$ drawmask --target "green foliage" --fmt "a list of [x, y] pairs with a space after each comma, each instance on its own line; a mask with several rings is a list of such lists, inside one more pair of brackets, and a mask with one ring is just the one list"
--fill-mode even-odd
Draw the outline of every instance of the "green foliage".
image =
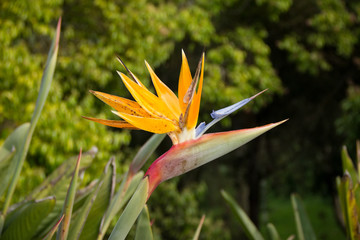
[[[344, 239], [346, 236], [343, 231], [336, 218], [337, 218], [332, 199], [325, 196], [315, 195], [302, 196], [301, 200], [306, 209], [306, 212], [318, 239]], [[295, 221], [293, 221], [294, 215], [293, 207], [290, 199], [277, 196], [269, 196], [264, 204], [264, 209], [261, 214], [260, 228], [265, 237], [269, 231], [268, 224], [270, 221], [277, 229], [281, 239], [287, 239], [289, 236], [295, 234], [297, 230]]]
[[347, 94], [347, 98], [343, 100], [341, 104], [342, 112], [342, 116], [337, 119], [336, 124], [336, 130], [339, 134], [345, 138], [345, 142], [347, 146], [349, 146], [350, 150], [353, 150], [353, 143], [359, 138], [360, 128], [360, 115], [358, 114], [360, 111], [360, 87], [357, 85], [351, 85], [348, 89]]
[[233, 213], [237, 218], [248, 239], [253, 240], [264, 240], [264, 238], [260, 232], [255, 225], [247, 215], [246, 213], [236, 202], [228, 193], [223, 190], [220, 192], [227, 203], [230, 207]]
[[297, 195], [293, 194], [291, 196], [291, 200], [294, 213], [297, 230], [297, 235], [299, 239], [300, 240], [315, 240], [317, 239], [314, 232], [313, 228], [308, 217], [304, 206], [301, 199]]
[[[190, 187], [182, 188], [179, 185], [179, 179], [175, 178], [170, 181], [162, 183], [151, 196], [148, 202], [151, 218], [155, 220], [152, 226], [155, 239], [173, 240], [180, 239], [192, 239], [194, 235], [194, 231], [198, 226], [201, 216], [205, 211], [200, 202], [207, 201], [205, 198], [206, 184], [203, 182], [199, 184], [194, 184]], [[230, 231], [224, 219], [214, 216], [214, 213], [209, 211], [207, 214], [199, 239], [222, 239], [226, 240], [231, 239]]]
[[[278, 139], [274, 145], [279, 145], [283, 153], [276, 159], [270, 159], [273, 166], [288, 166], [297, 172], [298, 180], [286, 168], [289, 177], [281, 176], [281, 189], [289, 189], [302, 185], [305, 190], [311, 188], [311, 179], [315, 179], [321, 166], [329, 173], [329, 164], [319, 164], [320, 159], [329, 162], [329, 149], [336, 149], [332, 135], [326, 134], [334, 130], [331, 113], [337, 118], [336, 130], [349, 144], [359, 137], [359, 99], [357, 71], [358, 64], [360, 4], [356, 1], [328, 0], [259, 0], [255, 1], [221, 0], [211, 1], [203, 0], [187, 1], [183, 0], [165, 1], [161, 0], [111, 1], [102, 0], [90, 1], [82, 0], [22, 1], [1, 0], [0, 5], [0, 145], [4, 143], [6, 137], [24, 122], [29, 122], [34, 109], [45, 58], [53, 31], [52, 27], [59, 16], [63, 14], [63, 31], [59, 58], [52, 88], [33, 137], [31, 146], [14, 194], [13, 201], [20, 200], [57, 167], [80, 148], [89, 149], [96, 145], [100, 150], [96, 159], [84, 175], [83, 185], [98, 176], [112, 153], [121, 163], [117, 172], [125, 172], [130, 134], [126, 131], [109, 131], [106, 127], [81, 119], [82, 115], [113, 119], [110, 111], [89, 94], [88, 89], [99, 90], [122, 96], [129, 96], [114, 70], [123, 70], [115, 59], [115, 54], [120, 55], [131, 69], [149, 86], [149, 78], [142, 60], [147, 60], [163, 80], [175, 91], [180, 65], [180, 48], [184, 48], [189, 57], [190, 65], [194, 66], [204, 47], [206, 54], [204, 90], [200, 120], [208, 120], [210, 111], [252, 95], [268, 87], [270, 94], [265, 95], [246, 109], [246, 116], [271, 104], [273, 97], [280, 93], [288, 93], [280, 102], [295, 98], [290, 108], [304, 110], [290, 116], [294, 119], [306, 115], [306, 120], [294, 127], [296, 131], [286, 135], [297, 136], [310, 131], [307, 140], [291, 138], [292, 146], [285, 145]], [[166, 219], [160, 224], [166, 235], [175, 238], [169, 230], [171, 226], [190, 238], [195, 225], [192, 219], [198, 219], [202, 213], [198, 212], [199, 207], [188, 189], [180, 190], [173, 184], [164, 184], [164, 196], [173, 196], [174, 206], [192, 206], [185, 215], [183, 222], [173, 223], [168, 219], [171, 214], [162, 208], [156, 213]], [[222, 220], [217, 220], [215, 226], [206, 229], [207, 239], [229, 238], [229, 232], [227, 228], [222, 236], [218, 231], [225, 226]], [[341, 103], [342, 112], [335, 106], [329, 104], [329, 99]], [[164, 206], [165, 202], [159, 196], [152, 205]], [[0, 160], [0, 177], [4, 172], [11, 173], [2, 168], [6, 154], [4, 160]], [[232, 121], [238, 127], [241, 123], [237, 114]], [[59, 192], [65, 193], [68, 175]], [[8, 160], [16, 154], [9, 147]], [[182, 192], [187, 200], [178, 200]], [[318, 88], [314, 88], [309, 82], [318, 83]], [[222, 122], [229, 127], [231, 119]], [[348, 87], [348, 95], [340, 92]], [[286, 150], [291, 151], [293, 155], [286, 155]], [[269, 170], [264, 164], [261, 171]], [[307, 169], [298, 172], [299, 166]], [[296, 92], [301, 92], [301, 97], [297, 98]], [[340, 90], [334, 87], [334, 81], [336, 86], [341, 85]], [[306, 159], [306, 152], [312, 157]], [[300, 99], [310, 99], [304, 103]], [[312, 104], [316, 108], [307, 108]], [[315, 143], [321, 143], [322, 149]], [[196, 190], [202, 186], [193, 186]], [[329, 132], [322, 132], [322, 127]], [[209, 221], [214, 223], [210, 215]]]
[[326, 49], [330, 47], [336, 48], [336, 54], [345, 58], [350, 58], [354, 52], [354, 48], [358, 42], [360, 31], [359, 25], [356, 19], [358, 16], [354, 13], [359, 8], [359, 4], [354, 2], [348, 5], [344, 2], [339, 0], [317, 0], [315, 5], [310, 1], [303, 1], [303, 4], [297, 3], [293, 8], [294, 11], [300, 11], [306, 6], [309, 12], [314, 13], [309, 16], [303, 15], [298, 18], [307, 17], [299, 30], [286, 35], [278, 44], [279, 48], [289, 52], [289, 60], [295, 63], [299, 71], [303, 72], [307, 72], [313, 75], [318, 75], [322, 70], [327, 71], [331, 70], [334, 59], [328, 55]]
[[359, 180], [360, 176], [358, 170], [359, 172], [360, 160], [360, 142], [357, 142], [357, 159], [356, 161], [357, 169], [355, 168], [352, 160], [349, 156], [345, 147], [343, 148], [342, 155], [342, 161], [344, 176], [341, 178], [337, 177], [336, 181], [338, 192], [340, 205], [347, 235], [348, 239], [354, 240], [359, 239], [360, 235], [360, 197]]
[[46, 217], [53, 209], [56, 201], [54, 197], [50, 197], [35, 201], [33, 200], [21, 205], [21, 206], [16, 209], [6, 218], [4, 226], [4, 231], [1, 235], [1, 239], [31, 239], [36, 237], [36, 231], [38, 224], [40, 224], [44, 217]]
[[145, 205], [138, 219], [138, 223], [137, 224], [135, 240], [153, 240], [153, 237], [151, 229], [151, 225], [149, 215], [148, 207]]
[[[94, 168], [101, 169], [112, 152], [116, 153], [120, 147], [129, 144], [128, 132], [116, 132], [109, 134], [104, 126], [81, 119], [81, 115], [105, 117], [112, 118], [110, 111], [99, 113], [101, 104], [88, 94], [89, 88], [124, 96], [128, 95], [114, 70], [122, 68], [115, 60], [115, 54], [121, 55], [130, 69], [148, 85], [149, 77], [142, 60], [146, 59], [155, 69], [168, 61], [180, 42], [188, 53], [198, 46], [220, 46], [209, 49], [209, 55], [217, 55], [221, 58], [227, 58], [233, 50], [254, 60], [243, 65], [237, 61], [239, 57], [234, 56], [223, 62], [213, 61], [211, 56], [207, 61], [204, 93], [209, 99], [204, 98], [203, 105], [210, 102], [219, 107], [250, 96], [266, 88], [271, 88], [273, 93], [279, 92], [282, 86], [269, 60], [269, 49], [265, 42], [264, 27], [261, 31], [242, 26], [228, 33], [220, 31], [216, 21], [227, 8], [237, 4], [236, 1], [219, 2], [198, 1], [188, 4], [183, 1], [164, 2], [160, 1], [133, 1], [127, 2], [117, 1], [109, 2], [104, 0], [90, 1], [39, 1], [35, 4], [29, 4], [25, 1], [15, 2], [6, 0], [1, 3], [1, 20], [0, 35], [4, 37], [0, 61], [6, 63], [0, 66], [1, 91], [0, 104], [0, 113], [1, 139], [20, 122], [25, 122], [34, 108], [33, 101], [36, 95], [37, 81], [40, 77], [44, 51], [42, 46], [47, 42], [50, 31], [49, 25], [62, 13], [64, 21], [62, 43], [54, 85], [33, 142], [33, 147], [30, 151], [30, 165], [39, 164], [47, 166], [47, 174], [68, 157], [64, 153], [75, 152], [80, 146], [87, 150], [95, 144], [102, 151], [98, 157], [102, 160], [95, 163]], [[175, 70], [163, 80], [167, 83], [177, 80], [180, 65]], [[263, 1], [258, 5], [266, 5], [272, 8], [285, 10], [284, 4], [274, 4]], [[271, 100], [271, 94], [256, 103], [258, 108]], [[214, 73], [224, 69], [230, 72], [226, 77], [214, 76]], [[219, 85], [227, 94], [220, 94]], [[84, 15], [92, 17], [78, 19]], [[192, 43], [186, 45], [188, 38]], [[180, 61], [180, 51], [176, 51], [178, 55]]]
[[[292, 207], [292, 211], [295, 218], [295, 221], [298, 239], [316, 239], [316, 237], [311, 223], [310, 222], [307, 212], [302, 201], [299, 197], [292, 193], [291, 197]], [[247, 215], [246, 213], [236, 202], [228, 193], [222, 190], [221, 194], [229, 206], [233, 213], [240, 224], [248, 239], [252, 239], [255, 240], [260, 239], [264, 239], [263, 235], [260, 232], [255, 225]], [[267, 223], [267, 228], [269, 239], [274, 240], [281, 240], [280, 236], [275, 226], [271, 223]], [[285, 219], [289, 219], [291, 215], [281, 215], [282, 222]], [[288, 231], [289, 229], [289, 224], [287, 221], [285, 229]], [[282, 202], [280, 210], [284, 208], [284, 204]], [[324, 225], [324, 221], [320, 221], [320, 225]], [[329, 226], [325, 226], [327, 232]], [[335, 236], [333, 235], [329, 235], [326, 237]], [[319, 210], [319, 206], [315, 209]], [[291, 235], [288, 239], [292, 239]], [[319, 204], [322, 204], [321, 200]]]

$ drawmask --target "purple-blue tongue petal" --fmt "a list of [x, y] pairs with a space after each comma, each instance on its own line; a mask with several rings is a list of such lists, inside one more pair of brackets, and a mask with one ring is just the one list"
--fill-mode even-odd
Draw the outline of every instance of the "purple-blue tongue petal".
[[214, 111], [210, 114], [213, 119], [223, 118], [242, 107], [252, 100], [252, 98], [247, 98], [230, 106], [223, 108], [219, 110]]
[[232, 113], [245, 105], [253, 99], [262, 93], [268, 89], [266, 89], [249, 98], [243, 100], [227, 107], [214, 111], [210, 114], [213, 119], [210, 123], [206, 125], [205, 122], [200, 123], [196, 129], [195, 130], [195, 137], [198, 138], [202, 136], [209, 128], [219, 121], [226, 117]]

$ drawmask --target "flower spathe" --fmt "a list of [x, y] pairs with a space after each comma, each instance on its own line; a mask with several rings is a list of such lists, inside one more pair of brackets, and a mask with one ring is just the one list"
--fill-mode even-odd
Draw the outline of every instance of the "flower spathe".
[[145, 62], [157, 94], [157, 96], [150, 92], [132, 72], [119, 60], [124, 67], [129, 72], [130, 78], [121, 72], [117, 72], [127, 88], [136, 101], [96, 91], [89, 91], [94, 95], [107, 104], [115, 109], [114, 113], [124, 120], [109, 120], [86, 117], [85, 118], [112, 127], [143, 130], [159, 134], [163, 133], [167, 133], [170, 137], [174, 145], [190, 140], [199, 138], [214, 124], [246, 104], [262, 92], [228, 107], [215, 111], [211, 114], [213, 121], [206, 125], [203, 121], [196, 129], [199, 112], [203, 80], [205, 54], [203, 54], [200, 60], [194, 77], [192, 77], [185, 53], [182, 50], [182, 65], [180, 71], [178, 90], [178, 97], [161, 81], [146, 61]]

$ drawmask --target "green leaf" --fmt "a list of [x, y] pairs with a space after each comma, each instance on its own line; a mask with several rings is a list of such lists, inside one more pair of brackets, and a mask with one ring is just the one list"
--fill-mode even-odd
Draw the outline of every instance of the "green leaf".
[[356, 151], [357, 165], [358, 175], [358, 179], [360, 179], [360, 142], [358, 139], [356, 142]]
[[221, 193], [223, 197], [226, 201], [240, 223], [241, 226], [247, 236], [250, 240], [264, 240], [263, 236], [261, 234], [255, 225], [247, 215], [246, 213], [236, 202], [226, 191], [222, 190]]
[[193, 240], [198, 240], [200, 236], [201, 229], [205, 219], [205, 215], [203, 215], [201, 219], [194, 235]]
[[0, 214], [0, 237], [1, 237], [4, 224], [5, 218], [4, 220], [4, 216], [1, 212]]
[[278, 233], [277, 229], [275, 227], [272, 223], [268, 223], [267, 225], [267, 229], [269, 233], [269, 235], [271, 240], [281, 240], [280, 235]]
[[130, 174], [134, 174], [138, 172], [152, 154], [160, 144], [166, 135], [167, 134], [154, 134], [140, 149], [134, 158], [130, 166], [129, 171]]
[[96, 239], [100, 228], [100, 223], [103, 216], [109, 204], [116, 179], [115, 178], [116, 175], [115, 162], [114, 158], [111, 158], [107, 164], [105, 168], [104, 172], [97, 185], [96, 189], [88, 196], [87, 200], [82, 208], [76, 217], [75, 217], [69, 233], [69, 239]]
[[16, 164], [15, 169], [11, 179], [7, 194], [4, 205], [3, 212], [5, 216], [10, 205], [11, 201], [23, 164], [26, 157], [34, 130], [44, 105], [50, 88], [54, 73], [56, 64], [57, 56], [59, 45], [60, 32], [61, 22], [61, 17], [58, 22], [56, 33], [53, 39], [52, 45], [49, 52], [44, 72], [42, 77], [41, 84], [35, 108], [32, 118], [29, 130], [26, 138], [24, 138], [20, 148], [16, 150], [20, 153], [15, 155], [13, 160]]
[[343, 215], [348, 239], [354, 240], [360, 238], [359, 231], [359, 227], [358, 214], [359, 210], [356, 202], [354, 193], [351, 179], [348, 173], [346, 172], [342, 179], [338, 178], [337, 179], [338, 192]]
[[111, 221], [114, 217], [128, 200], [131, 196], [135, 190], [140, 180], [143, 176], [143, 173], [136, 174], [143, 165], [159, 145], [164, 138], [166, 134], [154, 134], [141, 148], [136, 155], [131, 163], [129, 171], [126, 173], [118, 190], [116, 194], [112, 200], [109, 207], [106, 212], [101, 223], [100, 230], [99, 234], [97, 239], [102, 239], [109, 226]]
[[66, 240], [67, 238], [70, 224], [73, 206], [76, 193], [76, 192], [78, 177], [79, 170], [81, 158], [81, 149], [79, 155], [78, 159], [73, 176], [73, 177], [70, 184], [64, 204], [63, 208], [62, 213], [64, 216], [64, 218], [59, 227], [57, 234], [57, 240]]
[[295, 219], [297, 230], [297, 232], [299, 240], [316, 240], [316, 237], [313, 229], [309, 220], [305, 209], [301, 200], [297, 195], [293, 194], [291, 196], [291, 200], [293, 208]]
[[347, 149], [344, 145], [343, 147], [341, 156], [342, 158], [343, 173], [347, 171], [350, 175], [353, 182], [355, 183], [358, 181], [358, 177], [357, 170], [356, 170], [352, 161], [347, 151]]
[[120, 210], [130, 198], [132, 196], [139, 184], [144, 175], [143, 172], [138, 172], [132, 179], [127, 189], [124, 188], [127, 181], [126, 175], [123, 179], [122, 183], [113, 199], [112, 199], [108, 208], [101, 222], [100, 230], [97, 240], [103, 239], [103, 238], [111, 222], [111, 221]]
[[151, 228], [149, 214], [148, 207], [145, 205], [139, 217], [138, 216], [138, 221], [136, 231], [135, 240], [153, 240], [153, 236]]
[[[47, 214], [49, 214], [55, 205], [55, 197], [48, 197], [48, 198], [36, 201], [32, 201], [28, 203], [16, 217], [12, 218], [10, 222], [5, 223], [6, 227], [2, 236], [1, 237], [2, 240], [11, 239], [23, 239], [21, 240], [31, 239], [36, 236], [36, 227]], [[4, 221], [8, 221], [7, 219]]]
[[128, 234], [130, 230], [146, 203], [148, 194], [149, 186], [148, 178], [144, 178], [140, 183], [137, 189], [125, 208], [122, 214], [118, 220], [108, 240], [124, 240]]
[[[73, 170], [75, 167], [77, 161], [78, 155], [71, 157], [64, 162], [56, 169], [35, 189], [25, 198], [30, 199], [35, 199], [44, 197], [50, 195], [54, 195], [59, 202], [60, 197], [56, 194], [58, 189], [63, 189], [63, 188], [67, 189], [73, 174]], [[94, 147], [86, 152], [82, 154], [79, 172], [82, 172], [91, 165], [96, 154], [98, 150]], [[64, 196], [66, 196], [66, 191]]]
[[45, 236], [43, 239], [44, 240], [51, 240], [53, 236], [57, 230], [64, 217], [64, 215], [61, 216], [61, 217], [51, 229]]
[[[56, 200], [55, 206], [53, 210], [39, 225], [37, 229], [38, 231], [38, 235], [42, 236], [50, 231], [52, 226], [57, 222], [59, 217], [61, 214], [71, 180], [73, 175], [73, 171], [75, 167], [78, 156], [70, 158], [66, 161], [60, 166], [44, 180], [42, 184], [33, 191], [27, 198], [29, 200], [46, 196], [51, 195], [55, 196]], [[92, 149], [82, 155], [79, 172], [84, 171], [92, 163], [94, 156], [97, 151], [96, 149]]]
[[[0, 195], [1, 197], [8, 186], [10, 178], [13, 176], [15, 169], [16, 161], [21, 153], [18, 149], [21, 149], [28, 132], [30, 128], [30, 123], [25, 123], [18, 127], [9, 135], [0, 149], [1, 155], [3, 157], [1, 162], [0, 173], [1, 178], [0, 179]], [[13, 160], [9, 163], [10, 158], [13, 152], [15, 152]]]

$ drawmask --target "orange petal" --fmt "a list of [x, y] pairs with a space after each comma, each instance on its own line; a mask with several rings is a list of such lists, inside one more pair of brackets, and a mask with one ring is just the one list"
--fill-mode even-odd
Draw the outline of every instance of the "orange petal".
[[139, 85], [127, 77], [127, 76], [120, 72], [118, 72], [125, 85], [135, 99], [140, 105], [143, 109], [144, 109], [150, 114], [156, 117], [167, 118], [172, 119], [176, 119], [177, 117], [172, 114], [172, 113], [167, 107], [164, 102], [144, 87], [139, 86]]
[[100, 123], [104, 125], [113, 127], [120, 128], [133, 129], [138, 130], [140, 129], [136, 127], [129, 123], [125, 121], [115, 120], [109, 120], [94, 118], [82, 116], [84, 118], [88, 120], [89, 120]]
[[98, 98], [118, 111], [139, 116], [148, 117], [152, 116], [151, 115], [143, 109], [141, 107], [137, 102], [131, 100], [116, 96], [105, 93], [90, 90], [90, 92], [96, 96]]
[[203, 83], [204, 64], [205, 58], [205, 54], [203, 53], [202, 59], [202, 63], [200, 77], [197, 91], [196, 92], [193, 97], [189, 112], [187, 123], [187, 128], [190, 129], [195, 128], [198, 120], [199, 111], [200, 105], [201, 95]]
[[149, 118], [136, 116], [124, 113], [118, 112], [113, 111], [114, 114], [116, 114], [128, 122], [141, 129], [147, 131], [160, 134], [165, 133], [171, 132], [177, 130], [177, 128], [172, 121], [166, 119], [160, 118]]
[[166, 86], [158, 77], [152, 69], [150, 65], [145, 61], [146, 66], [149, 72], [154, 86], [158, 95], [168, 107], [172, 113], [176, 116], [180, 116], [181, 112], [178, 98], [177, 97], [173, 92], [173, 91]]
[[187, 59], [185, 55], [184, 51], [182, 51], [182, 64], [180, 72], [179, 80], [178, 91], [179, 103], [183, 114], [185, 114], [186, 109], [187, 107], [187, 103], [184, 102], [184, 97], [192, 81], [192, 78], [188, 63]]

